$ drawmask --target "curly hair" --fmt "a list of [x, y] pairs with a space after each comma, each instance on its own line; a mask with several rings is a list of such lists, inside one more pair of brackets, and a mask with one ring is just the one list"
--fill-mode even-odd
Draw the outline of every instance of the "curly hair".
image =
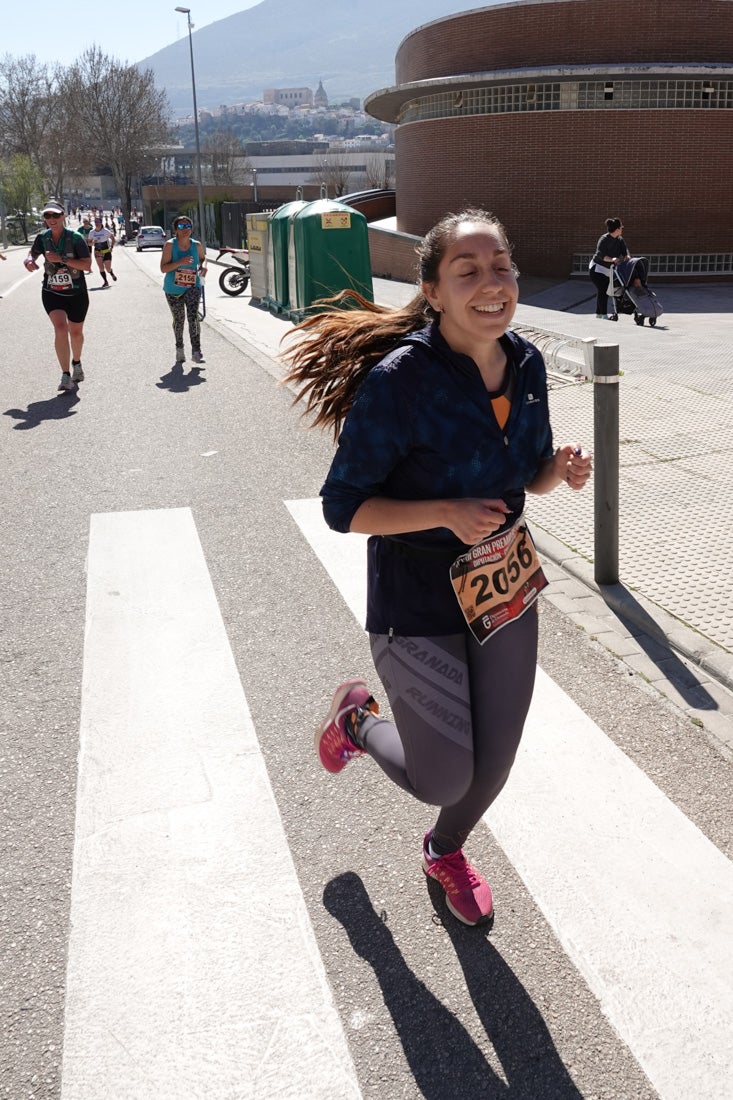
[[500, 232], [511, 252], [504, 228], [493, 215], [479, 208], [466, 208], [457, 213], [449, 213], [432, 228], [416, 247], [418, 262], [418, 291], [408, 304], [397, 309], [380, 306], [369, 301], [356, 291], [349, 289], [313, 304], [320, 311], [308, 317], [290, 332], [287, 337], [298, 336], [297, 342], [281, 354], [289, 369], [282, 384], [295, 384], [300, 390], [292, 403], [305, 402], [304, 416], [312, 416], [311, 427], [330, 427], [337, 437], [359, 387], [370, 370], [409, 334], [422, 328], [427, 322], [438, 318], [421, 289], [422, 284], [437, 284], [439, 264], [461, 226], [468, 223], [480, 223]]

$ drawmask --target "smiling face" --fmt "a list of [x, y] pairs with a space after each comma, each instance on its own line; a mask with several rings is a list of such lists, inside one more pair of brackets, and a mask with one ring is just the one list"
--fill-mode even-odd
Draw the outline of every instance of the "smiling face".
[[452, 350], [469, 355], [477, 361], [484, 355], [488, 344], [498, 339], [506, 330], [515, 312], [518, 296], [518, 288], [506, 239], [498, 228], [478, 222], [465, 222], [458, 227], [439, 264], [435, 282], [422, 284], [423, 293], [432, 307], [440, 313], [440, 330]]

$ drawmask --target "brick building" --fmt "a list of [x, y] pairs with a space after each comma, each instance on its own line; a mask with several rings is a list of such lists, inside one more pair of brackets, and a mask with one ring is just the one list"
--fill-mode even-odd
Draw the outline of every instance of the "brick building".
[[443, 213], [469, 203], [490, 209], [507, 225], [520, 269], [530, 274], [560, 276], [583, 272], [607, 216], [621, 216], [632, 252], [651, 256], [653, 274], [670, 276], [732, 277], [733, 265], [733, 0], [519, 0], [474, 10], [423, 25], [403, 39], [396, 56], [396, 86], [373, 94], [364, 105], [372, 116], [396, 125], [397, 229], [421, 236]]

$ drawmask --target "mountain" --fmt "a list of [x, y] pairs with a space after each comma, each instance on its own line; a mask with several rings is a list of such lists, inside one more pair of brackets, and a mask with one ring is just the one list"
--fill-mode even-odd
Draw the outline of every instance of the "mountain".
[[[364, 98], [374, 91], [394, 84], [394, 61], [397, 48], [405, 35], [423, 24], [457, 12], [493, 5], [491, 0], [475, 6], [463, 0], [357, 0], [351, 4], [342, 0], [263, 0], [258, 5], [192, 32], [198, 107], [212, 107], [260, 98], [265, 87], [316, 87], [320, 79], [332, 103], [354, 97]], [[136, 64], [153, 70], [158, 87], [165, 87], [175, 116], [191, 112], [192, 104], [188, 35]]]

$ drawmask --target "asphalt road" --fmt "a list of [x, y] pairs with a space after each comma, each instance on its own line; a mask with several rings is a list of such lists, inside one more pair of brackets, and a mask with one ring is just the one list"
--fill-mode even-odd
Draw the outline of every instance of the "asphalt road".
[[[4, 368], [0, 373], [0, 442], [3, 551], [0, 561], [2, 740], [0, 759], [2, 894], [0, 901], [0, 1096], [8, 1100], [61, 1097], [65, 987], [73, 859], [90, 517], [114, 512], [190, 508], [253, 721], [323, 965], [344, 1029], [363, 1098], [512, 1098], [516, 1100], [645, 1100], [659, 1095], [572, 961], [509, 858], [484, 826], [474, 846], [489, 871], [497, 899], [497, 922], [488, 937], [443, 921], [440, 898], [428, 899], [418, 857], [430, 812], [394, 791], [366, 761], [334, 781], [319, 770], [312, 751], [311, 734], [339, 680], [371, 668], [366, 638], [292, 521], [284, 501], [316, 498], [332, 452], [330, 439], [304, 430], [286, 392], [242, 349], [204, 326], [205, 367], [175, 371], [169, 314], [160, 288], [159, 253], [118, 252], [118, 282], [107, 291], [93, 274], [84, 361], [86, 380], [75, 395], [57, 395], [51, 328], [40, 305], [40, 276], [26, 278], [17, 252], [0, 269]], [[732, 765], [677, 711], [544, 600], [541, 666], [729, 859]], [[560, 875], [573, 877], [572, 853], [557, 851], [550, 836], [536, 837]], [[155, 1098], [100, 1081], [94, 1096]], [[254, 1097], [249, 1081], [199, 1096]], [[703, 1066], [696, 1100], [724, 1100], [705, 1091]], [[618, 899], [607, 897], [607, 920], [612, 925]], [[283, 1081], [270, 1096], [295, 1096]]]

